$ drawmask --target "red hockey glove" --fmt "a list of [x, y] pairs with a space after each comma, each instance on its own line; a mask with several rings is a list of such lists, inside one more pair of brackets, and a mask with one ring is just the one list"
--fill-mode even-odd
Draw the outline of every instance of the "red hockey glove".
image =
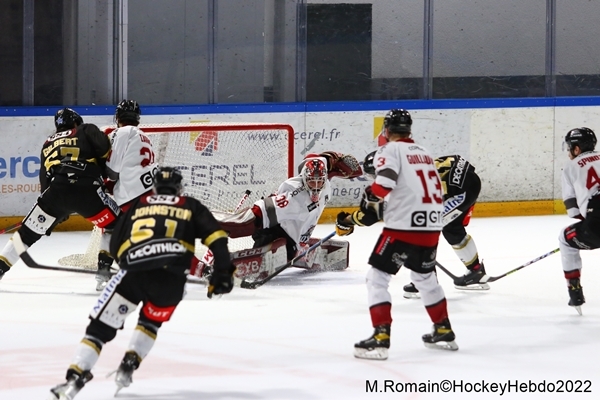
[[319, 154], [328, 160], [328, 178], [339, 177], [346, 179], [354, 178], [362, 175], [362, 170], [358, 161], [355, 157], [349, 154], [345, 154], [330, 151]]
[[335, 229], [338, 236], [346, 236], [352, 234], [354, 230], [354, 224], [346, 220], [351, 214], [343, 211], [338, 213], [336, 221]]

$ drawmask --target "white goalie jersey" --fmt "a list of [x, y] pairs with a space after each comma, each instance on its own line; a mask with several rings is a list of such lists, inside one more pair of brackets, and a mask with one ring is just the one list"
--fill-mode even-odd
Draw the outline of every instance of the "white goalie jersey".
[[134, 126], [125, 126], [116, 129], [109, 135], [112, 145], [112, 151], [106, 163], [108, 178], [116, 182], [113, 193], [116, 202], [120, 206], [136, 198], [151, 189], [154, 171], [157, 167], [155, 161], [155, 157], [150, 140], [140, 129]]
[[313, 202], [308, 191], [304, 187], [301, 176], [297, 176], [289, 179], [282, 183], [278, 189], [276, 194], [255, 203], [261, 210], [263, 217], [263, 228], [268, 228], [280, 224], [285, 231], [297, 244], [304, 243], [308, 243], [310, 236], [331, 196], [331, 186], [329, 180], [326, 180], [321, 190], [318, 202]]

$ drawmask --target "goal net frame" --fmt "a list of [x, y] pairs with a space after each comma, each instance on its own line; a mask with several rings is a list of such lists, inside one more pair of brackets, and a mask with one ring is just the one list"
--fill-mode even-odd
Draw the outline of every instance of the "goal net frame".
[[[249, 207], [260, 198], [274, 193], [282, 182], [294, 175], [294, 131], [291, 125], [277, 123], [231, 122], [192, 122], [188, 123], [171, 123], [141, 124], [137, 126], [152, 140], [155, 162], [160, 166], [170, 166], [179, 167], [184, 178], [184, 194], [196, 198], [212, 211], [234, 212], [247, 190], [252, 191], [240, 209]], [[60, 265], [93, 270], [97, 269], [97, 259], [100, 243], [101, 231], [94, 227], [85, 253], [68, 255], [59, 259]], [[230, 252], [252, 247], [253, 242], [250, 237], [229, 239]], [[207, 250], [197, 239], [195, 253], [199, 260]], [[107, 134], [113, 133], [117, 126], [111, 126], [101, 128]], [[189, 157], [184, 160], [177, 160], [177, 157]]]

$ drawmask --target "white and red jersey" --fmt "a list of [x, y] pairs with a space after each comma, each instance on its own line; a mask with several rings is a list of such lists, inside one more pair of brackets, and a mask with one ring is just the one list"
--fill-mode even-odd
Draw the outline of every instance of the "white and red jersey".
[[439, 234], [443, 227], [443, 191], [442, 184], [434, 163], [434, 159], [426, 148], [413, 142], [411, 138], [390, 142], [380, 147], [374, 157], [374, 164], [376, 171], [376, 178], [371, 188], [374, 195], [384, 199], [384, 209], [383, 218], [386, 229], [396, 231], [393, 236], [400, 240], [417, 245], [428, 246], [437, 245]]
[[600, 153], [595, 151], [589, 151], [581, 154], [566, 164], [563, 170], [562, 177], [562, 194], [564, 203], [569, 217], [575, 217], [580, 214], [585, 218], [587, 213], [587, 204], [591, 196], [598, 192], [600, 188]]
[[331, 186], [329, 180], [325, 180], [323, 187], [320, 192], [318, 202], [312, 202], [310, 194], [304, 187], [301, 176], [295, 176], [283, 182], [279, 187], [276, 194], [261, 200], [255, 203], [261, 210], [263, 221], [263, 228], [269, 228], [279, 224], [296, 244], [307, 243], [327, 203], [331, 198]]
[[154, 171], [157, 167], [154, 154], [150, 140], [143, 131], [134, 126], [126, 126], [115, 129], [109, 136], [112, 144], [112, 151], [108, 158], [106, 165], [109, 179], [116, 181], [113, 193], [116, 201], [118, 205], [122, 205], [136, 198], [151, 189], [153, 182], [153, 177]]

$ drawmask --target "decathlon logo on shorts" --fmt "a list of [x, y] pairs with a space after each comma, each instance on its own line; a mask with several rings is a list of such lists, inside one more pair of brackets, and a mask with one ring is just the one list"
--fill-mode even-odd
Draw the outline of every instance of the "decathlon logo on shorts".
[[187, 249], [175, 239], [158, 239], [132, 248], [127, 254], [127, 262], [130, 264], [134, 264], [140, 262], [176, 255], [182, 255], [186, 253]]

